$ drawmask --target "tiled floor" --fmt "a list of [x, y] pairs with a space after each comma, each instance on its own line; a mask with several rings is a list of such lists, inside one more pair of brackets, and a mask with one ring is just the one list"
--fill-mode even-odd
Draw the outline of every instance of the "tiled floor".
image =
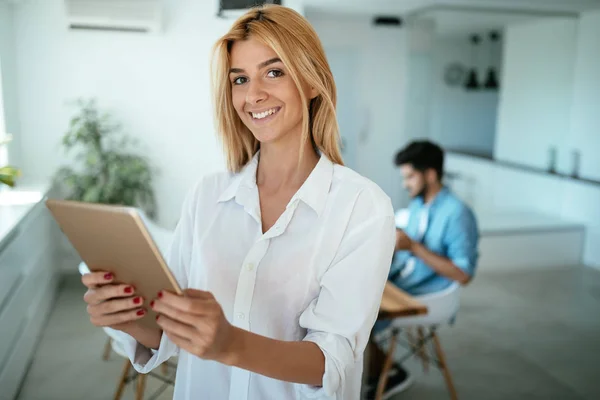
[[[455, 382], [460, 399], [487, 400], [536, 400], [600, 399], [600, 272], [584, 267], [572, 267], [559, 270], [518, 272], [481, 272], [475, 281], [464, 292], [461, 311], [456, 326], [442, 330], [440, 335]], [[48, 400], [111, 399], [124, 361], [114, 353], [109, 361], [101, 361], [101, 355], [106, 336], [87, 322], [84, 304], [81, 300], [83, 290], [76, 276], [65, 279], [53, 313], [37, 350], [36, 355], [18, 400]], [[415, 384], [405, 392], [398, 395], [393, 399], [448, 399], [441, 373], [435, 370], [424, 376], [414, 361], [408, 364], [416, 379]], [[161, 383], [149, 377], [148, 395]], [[133, 391], [130, 384], [122, 399], [133, 399]], [[170, 388], [159, 399], [170, 399], [173, 393]]]

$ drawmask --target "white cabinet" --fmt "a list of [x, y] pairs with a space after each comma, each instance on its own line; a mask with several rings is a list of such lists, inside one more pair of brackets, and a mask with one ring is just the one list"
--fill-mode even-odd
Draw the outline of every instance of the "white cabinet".
[[34, 354], [39, 336], [48, 318], [56, 293], [58, 278], [53, 255], [53, 234], [60, 233], [44, 205], [40, 202], [29, 212], [8, 237], [3, 240], [0, 249], [0, 389], [0, 400], [8, 400], [14, 397], [26, 373], [29, 364]]
[[505, 32], [504, 49], [504, 57], [494, 155], [499, 160], [508, 161], [542, 169], [548, 169], [550, 162], [550, 148], [557, 148], [557, 158], [565, 157], [562, 151], [570, 129], [570, 122], [578, 23], [574, 18], [557, 18], [508, 27]]
[[572, 152], [575, 150], [580, 152], [580, 169], [579, 176], [600, 181], [600, 159], [598, 155], [600, 148], [600, 11], [593, 12], [583, 13], [580, 19], [577, 46], [577, 56], [575, 60], [575, 72], [571, 118], [571, 127], [569, 137], [565, 147], [564, 162], [564, 167], [567, 173], [571, 173], [572, 163]]
[[583, 12], [579, 19], [551, 19], [513, 26], [506, 29], [503, 72], [494, 155], [498, 159], [547, 170], [550, 164], [550, 148], [556, 148], [556, 171], [562, 174], [572, 175], [575, 163], [574, 152], [579, 152], [579, 177], [600, 181], [600, 159], [597, 155], [600, 150], [600, 42], [600, 11]]

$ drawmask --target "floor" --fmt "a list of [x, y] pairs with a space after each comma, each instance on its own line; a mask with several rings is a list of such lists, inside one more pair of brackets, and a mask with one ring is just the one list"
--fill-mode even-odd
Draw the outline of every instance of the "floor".
[[[571, 267], [556, 270], [508, 272], [481, 272], [471, 286], [464, 290], [461, 312], [455, 326], [440, 330], [440, 336], [460, 399], [487, 400], [536, 400], [600, 399], [600, 272], [584, 267]], [[124, 361], [113, 353], [109, 361], [101, 361], [101, 353], [107, 336], [87, 322], [85, 308], [81, 298], [84, 291], [76, 276], [65, 278], [55, 306], [18, 399], [29, 400], [111, 399]], [[415, 361], [408, 364], [415, 377], [415, 384], [406, 391], [396, 396], [393, 400], [423, 400], [448, 398], [441, 374], [436, 369], [424, 375]], [[149, 377], [148, 397], [161, 383]], [[128, 385], [123, 399], [134, 399], [132, 385]], [[169, 389], [157, 399], [171, 399], [173, 389]]]

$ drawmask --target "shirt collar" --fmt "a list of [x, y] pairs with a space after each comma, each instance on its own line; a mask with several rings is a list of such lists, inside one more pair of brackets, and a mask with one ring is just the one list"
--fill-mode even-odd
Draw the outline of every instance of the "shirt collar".
[[326, 204], [326, 200], [329, 193], [333, 177], [333, 163], [324, 155], [321, 156], [317, 164], [304, 183], [292, 199], [290, 203], [292, 203], [296, 198], [302, 201], [308, 205], [320, 216], [324, 209]]
[[449, 189], [445, 186], [442, 186], [442, 187], [430, 204], [430, 206], [434, 206], [443, 201], [443, 200], [447, 195], [449, 193]]
[[250, 188], [256, 187], [256, 174], [258, 163], [259, 151], [253, 157], [249, 163], [243, 168], [241, 172], [235, 175], [232, 181], [227, 188], [223, 191], [218, 200], [218, 202], [225, 202], [230, 200], [234, 198], [237, 194], [240, 186], [244, 186]]
[[[333, 176], [333, 164], [325, 155], [321, 155], [320, 159], [315, 167], [298, 191], [292, 198], [289, 204], [292, 204], [297, 199], [302, 201], [308, 205], [320, 216], [324, 209], [327, 196], [329, 192]], [[252, 188], [256, 187], [256, 175], [258, 164], [259, 151], [257, 152], [251, 161], [244, 167], [240, 173], [236, 175], [231, 183], [219, 197], [218, 202], [225, 202], [235, 198], [241, 186]]]
[[449, 190], [446, 186], [442, 186], [442, 187], [431, 202], [427, 204], [426, 204], [421, 196], [417, 197], [415, 200], [417, 205], [421, 207], [424, 207], [431, 208], [435, 206], [441, 201], [443, 201], [443, 200], [449, 192]]

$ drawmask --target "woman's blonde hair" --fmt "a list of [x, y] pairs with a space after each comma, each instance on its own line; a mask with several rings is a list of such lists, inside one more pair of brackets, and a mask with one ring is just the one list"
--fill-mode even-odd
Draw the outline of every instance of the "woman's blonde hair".
[[303, 111], [302, 128], [302, 143], [311, 140], [314, 147], [334, 163], [343, 164], [339, 146], [339, 130], [336, 118], [336, 90], [334, 80], [321, 43], [316, 33], [308, 21], [294, 10], [282, 6], [268, 5], [251, 9], [234, 23], [229, 32], [217, 41], [213, 49], [213, 57], [211, 69], [216, 125], [218, 133], [223, 144], [229, 171], [239, 172], [252, 158], [259, 149], [259, 143], [237, 114], [232, 103], [232, 90], [229, 78], [230, 62], [230, 51], [234, 42], [251, 37], [272, 48], [287, 68], [300, 93], [303, 104], [308, 104], [307, 96], [302, 89], [302, 84], [308, 85], [316, 90], [318, 94]]

